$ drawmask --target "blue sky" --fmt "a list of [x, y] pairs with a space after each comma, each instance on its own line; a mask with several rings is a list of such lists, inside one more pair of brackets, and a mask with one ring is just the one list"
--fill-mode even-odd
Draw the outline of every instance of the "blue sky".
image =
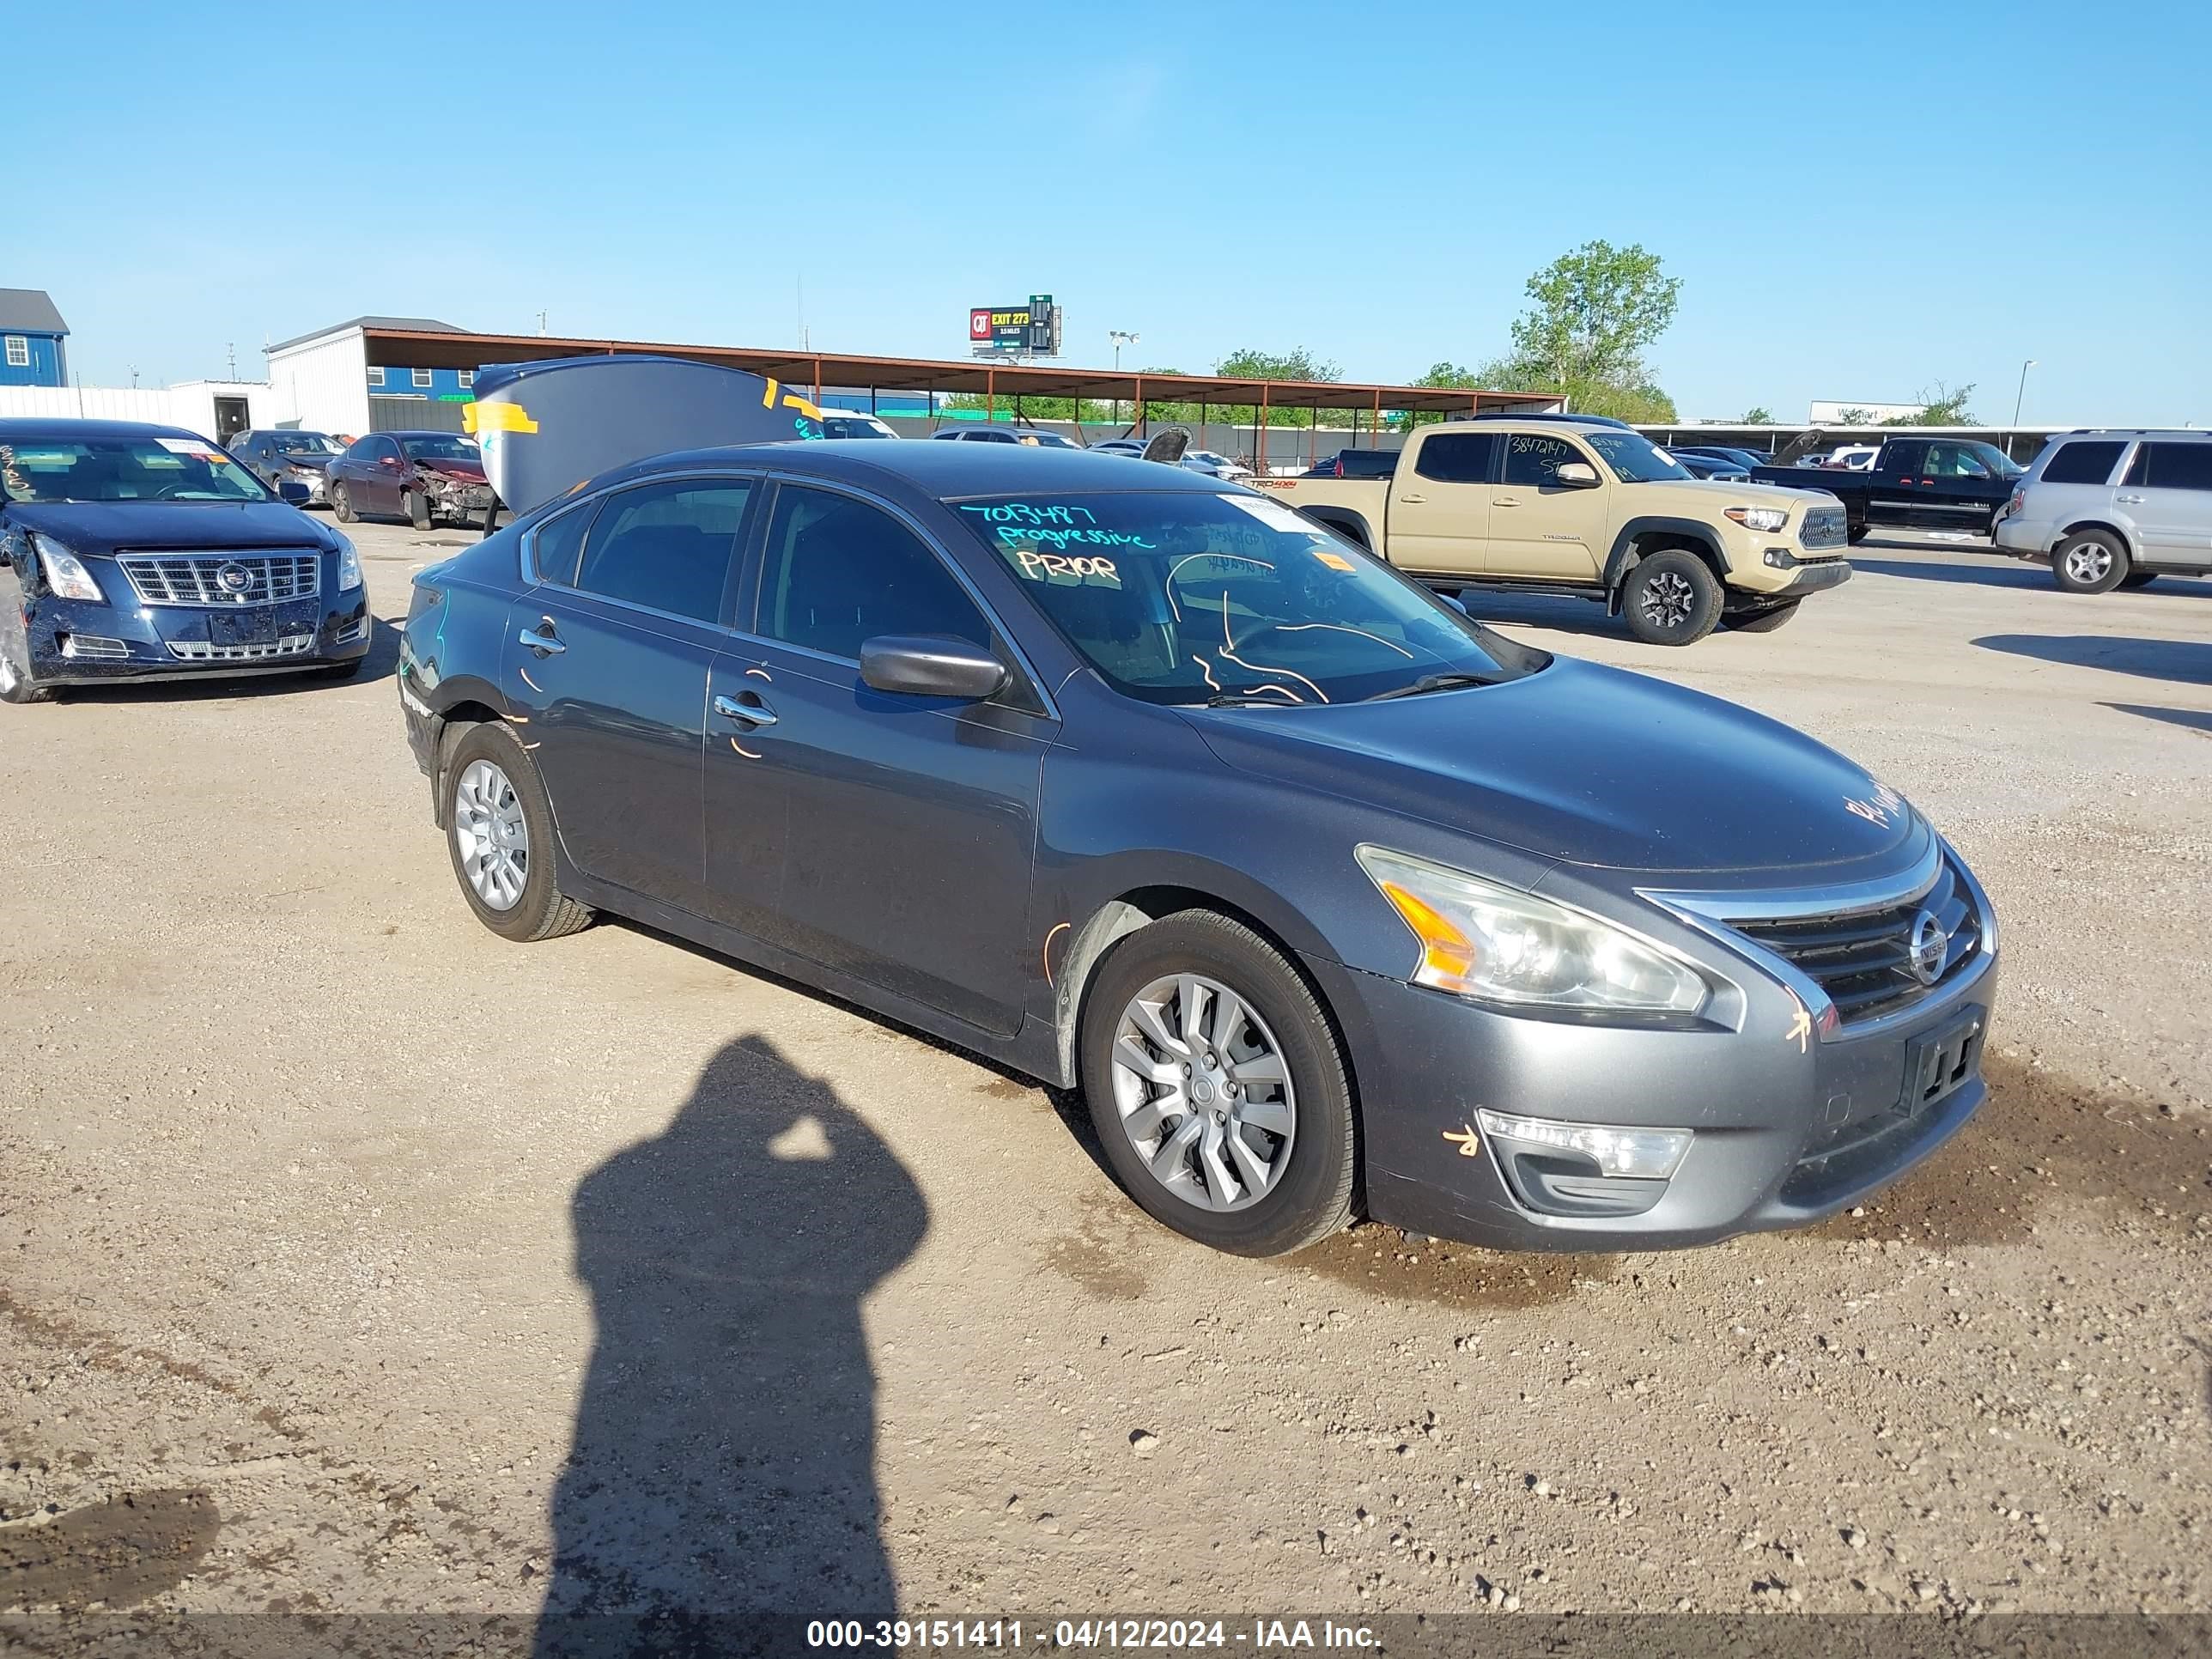
[[818, 349], [961, 356], [967, 307], [1052, 291], [1066, 307], [1071, 361], [1108, 362], [1110, 327], [1142, 332], [1123, 362], [1202, 369], [1236, 347], [1310, 348], [1357, 379], [1395, 380], [1501, 350], [1528, 273], [1588, 238], [1643, 243], [1685, 280], [1680, 313], [1651, 360], [1686, 416], [1735, 416], [1754, 402], [1800, 419], [1810, 398], [1904, 401], [1936, 381], [1978, 383], [1977, 413], [2007, 419], [2027, 357], [2028, 422], [2212, 422], [2212, 6], [1856, 5], [1158, 5], [1121, 0], [1110, 7], [698, 7], [445, 6], [289, 14], [264, 42], [234, 12], [145, 8], [96, 31], [82, 9], [13, 9], [0, 132], [16, 184], [0, 238], [0, 285], [48, 289], [72, 325], [72, 367], [88, 385], [221, 375], [228, 342], [256, 378], [261, 344], [364, 312], [434, 315], [476, 329], [560, 333], [741, 344], [796, 343], [801, 320]]

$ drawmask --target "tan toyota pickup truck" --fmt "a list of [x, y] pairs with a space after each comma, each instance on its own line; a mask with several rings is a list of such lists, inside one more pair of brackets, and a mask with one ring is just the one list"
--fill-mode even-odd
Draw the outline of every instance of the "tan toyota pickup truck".
[[1431, 585], [1568, 592], [1602, 601], [1647, 643], [1679, 646], [1698, 641], [1724, 621], [1730, 628], [1764, 632], [1786, 623], [1805, 595], [1848, 580], [1846, 511], [1835, 497], [1820, 490], [1698, 481], [1638, 433], [1613, 424], [1553, 416], [1449, 422], [1411, 433], [1391, 477], [1379, 481], [1328, 477], [1252, 480], [1300, 511]]

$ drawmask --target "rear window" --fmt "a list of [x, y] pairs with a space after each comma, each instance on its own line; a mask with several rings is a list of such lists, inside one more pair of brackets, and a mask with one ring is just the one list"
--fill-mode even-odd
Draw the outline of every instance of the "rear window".
[[2041, 473], [2042, 481], [2058, 483], [2102, 484], [2108, 481], [2125, 445], [2116, 441], [2078, 441], [2060, 446]]
[[1419, 476], [1439, 482], [1479, 484], [1488, 483], [1499, 434], [1494, 432], [1476, 433], [1442, 433], [1428, 435], [1417, 453], [1415, 470]]

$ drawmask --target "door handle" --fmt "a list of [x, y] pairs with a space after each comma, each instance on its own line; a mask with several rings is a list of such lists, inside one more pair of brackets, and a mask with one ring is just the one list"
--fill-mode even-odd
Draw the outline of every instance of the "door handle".
[[544, 656], [564, 653], [568, 647], [553, 635], [551, 620], [548, 618], [541, 625], [544, 632], [526, 629], [520, 631], [519, 643], [529, 647]]
[[1401, 495], [1398, 499], [1401, 504], [1424, 504], [1426, 499], [1425, 495], [1417, 494]]
[[2118, 502], [2130, 504], [2142, 504], [2146, 499], [2142, 495], [2127, 494], [2119, 494], [2115, 498]]
[[1522, 504], [1519, 500], [1509, 498], [1493, 498], [1491, 506], [1500, 507], [1516, 507]]
[[728, 720], [744, 723], [754, 727], [764, 727], [776, 725], [779, 717], [751, 692], [744, 693], [751, 702], [741, 702], [725, 695], [717, 695], [713, 700], [712, 707], [716, 714]]

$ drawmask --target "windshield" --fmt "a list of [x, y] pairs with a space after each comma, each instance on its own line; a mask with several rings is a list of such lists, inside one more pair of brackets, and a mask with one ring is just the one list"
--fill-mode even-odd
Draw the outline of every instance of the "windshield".
[[1075, 449], [1080, 447], [1060, 434], [1045, 431], [1025, 430], [1018, 437], [1018, 441], [1034, 446]]
[[1980, 441], [1969, 441], [1960, 447], [1984, 463], [1994, 477], [2002, 478], [2016, 477], [2023, 475], [2025, 469], [1994, 445]]
[[1583, 432], [1577, 434], [1596, 451], [1619, 478], [1625, 482], [1649, 482], [1689, 479], [1692, 476], [1680, 463], [1639, 434], [1632, 432], [1610, 429]]
[[454, 459], [481, 462], [481, 451], [474, 441], [456, 435], [430, 434], [400, 439], [401, 447], [410, 460], [429, 461]]
[[896, 434], [869, 420], [854, 416], [826, 416], [823, 422], [825, 435], [835, 438], [880, 439], [894, 437]]
[[318, 433], [283, 432], [276, 434], [275, 443], [279, 451], [286, 454], [333, 454], [342, 453], [343, 447], [330, 436]]
[[0, 443], [0, 492], [15, 502], [265, 501], [274, 499], [258, 479], [212, 444], [196, 437], [74, 438], [53, 441], [20, 439]]
[[1166, 491], [997, 498], [954, 503], [964, 522], [999, 556], [1070, 644], [1119, 691], [1150, 702], [1202, 703], [1218, 698], [1288, 707], [1352, 702], [1408, 689], [1440, 674], [1488, 684], [1520, 677], [1550, 659], [1480, 627], [1424, 589], [1278, 502], [1251, 495]]

